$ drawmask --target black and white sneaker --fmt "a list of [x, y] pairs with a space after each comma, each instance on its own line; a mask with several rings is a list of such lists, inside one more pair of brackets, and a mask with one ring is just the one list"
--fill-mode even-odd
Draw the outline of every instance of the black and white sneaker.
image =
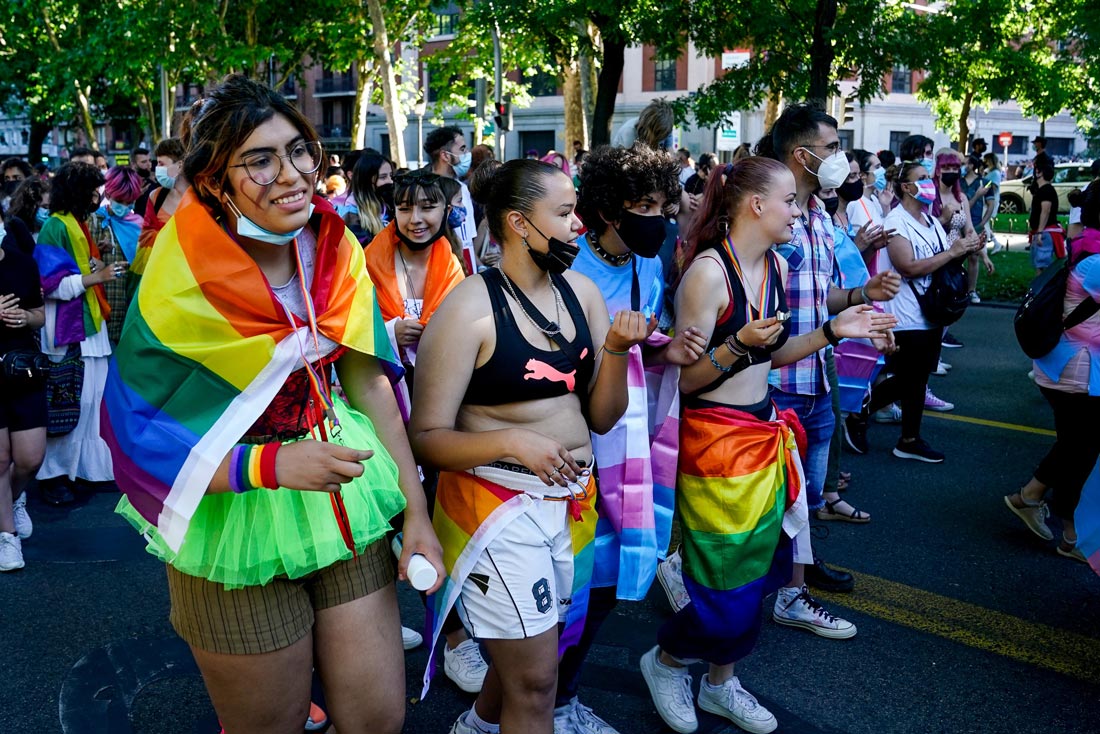
[[867, 416], [863, 414], [850, 413], [844, 418], [843, 431], [844, 445], [855, 454], [863, 455], [868, 452], [867, 431]]
[[934, 464], [943, 463], [946, 456], [942, 453], [933, 449], [925, 440], [919, 439], [907, 442], [900, 439], [893, 451], [893, 455], [899, 458], [916, 460]]
[[945, 332], [941, 340], [941, 346], [944, 348], [960, 348], [964, 346], [963, 343], [956, 338], [949, 332]]

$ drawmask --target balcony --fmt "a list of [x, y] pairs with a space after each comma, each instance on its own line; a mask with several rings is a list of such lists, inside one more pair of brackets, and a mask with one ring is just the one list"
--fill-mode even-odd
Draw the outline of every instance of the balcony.
[[317, 127], [317, 131], [322, 138], [328, 140], [350, 140], [352, 130], [350, 125], [322, 125]]
[[356, 86], [355, 81], [351, 75], [338, 75], [340, 76], [326, 77], [317, 79], [315, 83], [315, 94], [319, 97], [326, 96], [349, 95], [354, 95], [356, 91]]
[[297, 97], [297, 91], [295, 79], [290, 79], [281, 86], [279, 87], [278, 91], [284, 98], [293, 99]]

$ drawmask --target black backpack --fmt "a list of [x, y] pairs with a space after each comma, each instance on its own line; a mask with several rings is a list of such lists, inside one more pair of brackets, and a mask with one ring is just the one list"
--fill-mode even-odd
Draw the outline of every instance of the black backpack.
[[[930, 274], [930, 283], [922, 294], [917, 290], [910, 278], [905, 280], [912, 291], [926, 320], [934, 326], [948, 327], [960, 319], [970, 304], [969, 296], [968, 275], [963, 263], [964, 258], [955, 258]], [[934, 250], [937, 254], [945, 250], [937, 229], [936, 234], [939, 250]]]
[[1100, 303], [1091, 298], [1084, 300], [1063, 320], [1065, 294], [1069, 275], [1078, 258], [1060, 258], [1034, 279], [1014, 318], [1014, 327], [1017, 339], [1024, 353], [1032, 359], [1038, 359], [1050, 353], [1058, 343], [1064, 331], [1082, 323], [1100, 310]]

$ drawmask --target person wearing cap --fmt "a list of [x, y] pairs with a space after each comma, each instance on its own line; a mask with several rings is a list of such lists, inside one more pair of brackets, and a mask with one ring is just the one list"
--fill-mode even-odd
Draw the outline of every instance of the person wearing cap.
[[986, 140], [982, 137], [977, 137], [971, 142], [969, 154], [978, 158], [981, 159], [988, 150], [988, 145]]

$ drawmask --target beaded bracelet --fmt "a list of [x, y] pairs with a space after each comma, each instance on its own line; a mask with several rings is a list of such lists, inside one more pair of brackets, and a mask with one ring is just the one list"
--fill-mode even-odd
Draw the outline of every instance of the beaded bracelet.
[[276, 473], [276, 458], [282, 444], [276, 441], [261, 445], [238, 444], [231, 450], [229, 469], [229, 486], [232, 491], [239, 494], [259, 488], [279, 489]]
[[717, 346], [710, 349], [707, 353], [712, 365], [721, 372], [726, 373], [730, 372], [734, 365], [724, 366], [716, 359], [715, 354]]

